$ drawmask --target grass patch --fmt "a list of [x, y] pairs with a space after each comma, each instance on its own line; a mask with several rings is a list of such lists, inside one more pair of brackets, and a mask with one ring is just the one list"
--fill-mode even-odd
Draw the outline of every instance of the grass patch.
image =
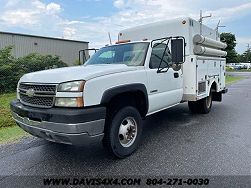
[[15, 124], [14, 120], [12, 118], [10, 110], [10, 101], [16, 98], [16, 93], [10, 93], [6, 94], [1, 94], [0, 97], [0, 128], [4, 127], [8, 127], [16, 125]]
[[6, 94], [0, 94], [0, 144], [7, 143], [12, 141], [17, 140], [26, 135], [28, 135], [27, 133], [17, 126], [15, 122], [12, 118], [11, 112], [10, 109], [10, 101], [16, 98], [16, 93], [8, 93]]
[[238, 70], [227, 68], [226, 67], [226, 71], [229, 72], [251, 72], [251, 69], [242, 69]]
[[243, 79], [243, 77], [237, 76], [226, 75], [226, 82], [225, 80], [226, 84], [231, 84]]
[[25, 136], [28, 136], [28, 133], [27, 133], [17, 126], [16, 125], [11, 127], [6, 127], [0, 128], [0, 144], [4, 144], [15, 141]]

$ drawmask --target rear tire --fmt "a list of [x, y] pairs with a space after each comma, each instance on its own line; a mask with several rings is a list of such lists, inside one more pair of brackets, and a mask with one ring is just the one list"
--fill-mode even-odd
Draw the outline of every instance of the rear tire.
[[209, 96], [205, 98], [198, 101], [198, 112], [202, 114], [207, 114], [211, 111], [212, 103], [212, 93], [211, 90]]
[[103, 142], [104, 147], [114, 156], [118, 158], [124, 158], [132, 154], [138, 147], [139, 143], [141, 139], [142, 131], [142, 119], [139, 112], [138, 111], [135, 107], [129, 106], [125, 106], [127, 107], [123, 107], [114, 114], [109, 117], [108, 117], [105, 128], [105, 133], [104, 137]]
[[207, 114], [208, 113], [211, 111], [212, 103], [212, 93], [211, 90], [209, 96], [200, 100], [196, 101], [189, 101], [188, 104], [189, 110], [193, 113]]

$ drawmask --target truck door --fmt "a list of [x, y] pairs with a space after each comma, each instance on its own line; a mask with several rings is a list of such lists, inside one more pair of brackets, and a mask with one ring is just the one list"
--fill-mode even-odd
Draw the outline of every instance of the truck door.
[[[149, 64], [149, 68], [147, 68], [148, 85], [149, 97], [149, 114], [169, 107], [180, 102], [182, 100], [183, 90], [183, 83], [182, 74], [181, 70], [175, 72], [171, 67], [172, 65], [170, 51], [166, 46], [168, 44], [161, 43], [153, 46], [150, 60]], [[160, 66], [160, 63], [163, 55], [163, 61]], [[162, 71], [158, 71], [161, 67]], [[164, 52], [164, 57], [163, 54]]]

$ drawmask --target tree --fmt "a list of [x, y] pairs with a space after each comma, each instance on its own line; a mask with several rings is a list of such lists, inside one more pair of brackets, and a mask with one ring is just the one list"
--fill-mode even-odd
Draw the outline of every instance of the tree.
[[227, 51], [227, 55], [226, 59], [227, 63], [235, 63], [239, 62], [239, 59], [238, 54], [235, 49], [236, 45], [236, 39], [234, 34], [230, 33], [221, 33], [220, 38], [221, 41], [226, 43], [227, 44], [227, 48], [225, 50]]
[[30, 54], [26, 56], [18, 58], [13, 57], [11, 53], [13, 46], [9, 46], [2, 49], [0, 49], [0, 93], [6, 92], [15, 91], [17, 84], [18, 81], [22, 75], [31, 72], [60, 67], [63, 67], [68, 66], [57, 56], [47, 55], [35, 54], [37, 53]]
[[14, 47], [12, 46], [7, 46], [1, 49], [0, 50], [0, 65], [7, 64], [9, 64], [13, 62], [14, 60], [15, 62], [15, 58], [12, 56], [11, 52]]
[[242, 55], [242, 59], [241, 62], [243, 62], [250, 63], [251, 61], [251, 50], [250, 49], [246, 50]]

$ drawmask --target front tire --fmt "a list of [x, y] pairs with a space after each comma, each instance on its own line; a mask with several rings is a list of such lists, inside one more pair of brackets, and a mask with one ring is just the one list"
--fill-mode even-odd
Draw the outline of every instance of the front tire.
[[105, 133], [103, 141], [104, 147], [108, 149], [109, 152], [113, 155], [118, 158], [124, 158], [132, 154], [138, 147], [139, 143], [141, 139], [142, 131], [142, 119], [137, 109], [131, 106], [127, 106], [122, 108], [114, 114], [112, 116], [108, 117], [105, 128]]

